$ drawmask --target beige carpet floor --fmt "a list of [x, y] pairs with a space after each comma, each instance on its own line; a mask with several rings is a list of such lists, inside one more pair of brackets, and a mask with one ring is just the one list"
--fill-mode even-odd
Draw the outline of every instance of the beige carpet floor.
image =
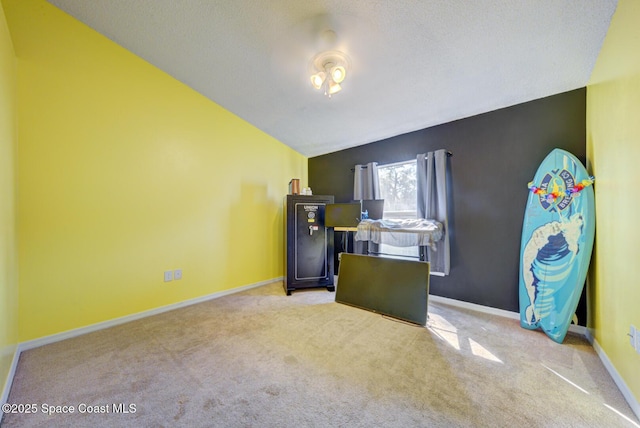
[[[540, 332], [523, 330], [515, 320], [430, 302], [427, 328], [406, 324], [377, 314], [334, 302], [335, 294], [319, 289], [294, 292], [292, 296], [285, 296], [281, 283], [275, 283], [23, 352], [9, 397], [9, 403], [36, 404], [37, 414], [5, 414], [1, 427], [455, 427], [639, 427], [638, 421], [589, 343], [582, 337], [570, 333], [563, 344], [556, 344]], [[41, 411], [65, 405], [74, 407], [75, 413], [46, 415]], [[87, 409], [106, 412], [88, 414]]]

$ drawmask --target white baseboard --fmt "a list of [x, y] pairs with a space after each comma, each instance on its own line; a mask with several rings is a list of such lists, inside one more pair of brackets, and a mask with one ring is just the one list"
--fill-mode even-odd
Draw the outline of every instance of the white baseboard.
[[[453, 299], [434, 295], [429, 295], [429, 300], [437, 303], [438, 302], [452, 306], [458, 307], [475, 311], [504, 317], [517, 320], [520, 320], [520, 314], [516, 312], [499, 309], [485, 306]], [[585, 336], [587, 331], [586, 327], [572, 324], [569, 327], [569, 331], [578, 334]]]
[[284, 280], [280, 277], [264, 281], [214, 293], [172, 304], [133, 314], [94, 324], [87, 326], [51, 335], [18, 344], [21, 351], [35, 348], [96, 331], [166, 312], [232, 294], [269, 284], [274, 282]]
[[271, 279], [195, 298], [172, 304], [137, 313], [90, 325], [20, 343], [15, 348], [12, 364], [1, 395], [0, 404], [4, 404], [8, 398], [18, 362], [21, 352], [82, 335], [140, 319], [199, 303], [269, 284], [275, 282], [283, 280], [283, 276]]
[[[9, 352], [13, 354], [12, 358], [12, 362], [8, 373], [3, 387], [2, 394], [0, 397], [0, 405], [6, 403], [8, 399], [9, 394], [13, 381], [15, 375], [20, 354], [20, 352], [17, 345], [13, 345], [15, 346], [9, 347]], [[0, 412], [0, 420], [2, 417], [3, 412]]]
[[623, 379], [613, 365], [605, 352], [593, 336], [591, 330], [587, 329], [585, 335], [593, 347], [605, 367], [621, 392], [637, 418], [640, 419], [640, 404], [635, 397]]
[[433, 295], [429, 294], [428, 299], [433, 302], [446, 304], [450, 306], [453, 306], [476, 311], [489, 314], [496, 315], [513, 319], [519, 319], [519, 314], [515, 312], [494, 308], [481, 305], [458, 300], [440, 296]]

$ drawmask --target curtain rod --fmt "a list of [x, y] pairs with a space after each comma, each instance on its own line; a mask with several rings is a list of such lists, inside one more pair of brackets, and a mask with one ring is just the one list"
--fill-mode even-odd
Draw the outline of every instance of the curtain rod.
[[[453, 155], [454, 154], [450, 151], [446, 151], [447, 157], [452, 157]], [[361, 166], [364, 168], [367, 168], [367, 166], [366, 164]], [[401, 162], [397, 162], [397, 163], [408, 162], [406, 161], [399, 161]], [[351, 171], [354, 172], [355, 170], [355, 168], [352, 168]], [[384, 166], [385, 164], [381, 165], [378, 166]]]

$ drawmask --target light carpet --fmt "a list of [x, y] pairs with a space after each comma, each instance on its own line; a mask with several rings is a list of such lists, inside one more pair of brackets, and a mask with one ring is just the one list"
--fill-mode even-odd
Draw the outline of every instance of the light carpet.
[[[20, 359], [8, 403], [35, 404], [38, 414], [6, 414], [1, 426], [8, 427], [312, 427], [639, 427], [637, 420], [587, 339], [570, 333], [561, 346], [538, 331], [523, 330], [516, 320], [430, 302], [426, 329], [335, 302], [335, 294], [322, 289], [298, 291], [287, 297], [278, 282], [23, 352]], [[52, 406], [73, 406], [75, 413], [43, 415]], [[109, 412], [87, 413], [86, 409]]]

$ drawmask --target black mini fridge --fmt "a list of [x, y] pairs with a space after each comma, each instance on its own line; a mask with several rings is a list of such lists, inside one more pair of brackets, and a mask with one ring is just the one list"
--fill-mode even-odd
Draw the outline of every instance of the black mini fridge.
[[326, 205], [334, 202], [334, 196], [316, 195], [287, 195], [285, 207], [285, 241], [286, 247], [284, 288], [287, 295], [297, 289], [326, 287], [328, 291], [335, 291], [334, 280], [334, 251], [333, 230], [325, 228], [325, 213]]

